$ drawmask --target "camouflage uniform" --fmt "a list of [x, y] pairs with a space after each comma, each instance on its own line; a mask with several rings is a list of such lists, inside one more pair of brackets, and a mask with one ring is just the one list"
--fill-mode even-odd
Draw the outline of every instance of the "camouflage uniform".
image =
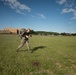
[[30, 48], [28, 38], [27, 39], [26, 34], [28, 37], [30, 33], [24, 32], [21, 36], [21, 44], [18, 46], [17, 51], [18, 52], [20, 48], [22, 48], [26, 42], [26, 44], [29, 52], [30, 50]]

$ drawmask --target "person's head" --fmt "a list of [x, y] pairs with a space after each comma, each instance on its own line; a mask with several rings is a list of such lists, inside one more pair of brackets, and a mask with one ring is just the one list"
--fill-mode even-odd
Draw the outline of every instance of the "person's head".
[[26, 28], [26, 32], [29, 33], [30, 31], [29, 27], [27, 30]]

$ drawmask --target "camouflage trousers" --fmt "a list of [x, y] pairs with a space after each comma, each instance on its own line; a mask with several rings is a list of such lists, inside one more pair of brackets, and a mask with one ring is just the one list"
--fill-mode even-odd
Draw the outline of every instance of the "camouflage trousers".
[[17, 51], [24, 46], [25, 42], [26, 44], [29, 52], [30, 50], [29, 41], [24, 38], [21, 39], [21, 44], [18, 46]]

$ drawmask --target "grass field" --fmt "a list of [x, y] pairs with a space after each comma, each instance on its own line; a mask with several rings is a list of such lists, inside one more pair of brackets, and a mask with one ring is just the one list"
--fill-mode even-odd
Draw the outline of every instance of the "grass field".
[[34, 51], [31, 53], [30, 54], [27, 50], [26, 44], [23, 48], [21, 48], [19, 52], [16, 52], [16, 49], [19, 44], [20, 44], [20, 40], [17, 35], [0, 35], [0, 75], [76, 75], [76, 37], [70, 36], [34, 36], [29, 39], [31, 47], [31, 49]]

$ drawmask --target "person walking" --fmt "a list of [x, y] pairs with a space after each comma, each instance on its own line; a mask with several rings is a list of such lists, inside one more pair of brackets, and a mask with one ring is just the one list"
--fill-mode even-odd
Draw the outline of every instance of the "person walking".
[[20, 35], [21, 39], [21, 44], [18, 46], [17, 51], [18, 52], [20, 48], [22, 48], [26, 42], [27, 47], [29, 52], [31, 52], [29, 44], [29, 39], [28, 39], [30, 35], [30, 29], [28, 29], [30, 28], [26, 29], [24, 33], [22, 33], [21, 37]]

